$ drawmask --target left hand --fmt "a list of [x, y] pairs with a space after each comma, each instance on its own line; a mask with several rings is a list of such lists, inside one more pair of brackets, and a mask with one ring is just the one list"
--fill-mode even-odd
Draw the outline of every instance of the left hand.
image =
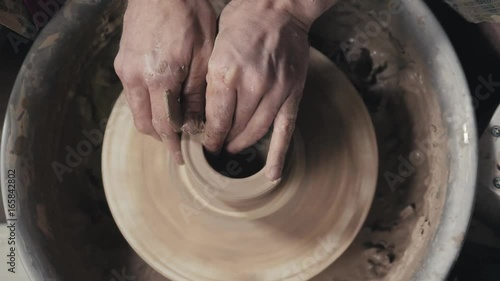
[[237, 153], [255, 143], [267, 133], [272, 125], [273, 131], [265, 168], [267, 177], [272, 181], [280, 180], [286, 154], [293, 132], [306, 77], [309, 55], [308, 26], [284, 9], [273, 7], [272, 2], [262, 1], [233, 0], [223, 11], [220, 18], [219, 31], [208, 66], [206, 102], [206, 124], [204, 134], [204, 147], [216, 155], [226, 143], [226, 150], [230, 153]]

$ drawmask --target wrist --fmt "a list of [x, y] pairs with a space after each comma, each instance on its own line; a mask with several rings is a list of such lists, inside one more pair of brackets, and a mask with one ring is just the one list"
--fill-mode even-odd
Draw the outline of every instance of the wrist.
[[274, 8], [285, 11], [291, 15], [294, 19], [298, 21], [308, 30], [314, 21], [333, 5], [338, 0], [318, 0], [312, 1], [290, 0], [268, 0]]

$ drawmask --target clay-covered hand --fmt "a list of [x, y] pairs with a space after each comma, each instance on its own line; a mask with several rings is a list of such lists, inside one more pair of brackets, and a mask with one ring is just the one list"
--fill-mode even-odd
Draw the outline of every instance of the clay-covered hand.
[[213, 48], [216, 31], [216, 16], [212, 6], [208, 0], [129, 0], [124, 19], [123, 32], [119, 52], [115, 60], [115, 69], [124, 87], [124, 92], [133, 115], [136, 128], [143, 133], [164, 141], [179, 164], [183, 163], [178, 132], [194, 133], [201, 132], [203, 124], [207, 70], [209, 57]]
[[295, 17], [285, 9], [273, 7], [272, 1], [233, 0], [223, 11], [220, 18], [219, 30], [208, 66], [206, 102], [206, 122], [203, 141], [205, 148], [212, 153], [217, 153], [224, 147], [230, 153], [236, 153], [254, 144], [272, 128], [271, 141], [265, 169], [269, 180], [280, 180], [285, 157], [294, 129], [299, 104], [303, 90], [309, 58], [308, 25]]

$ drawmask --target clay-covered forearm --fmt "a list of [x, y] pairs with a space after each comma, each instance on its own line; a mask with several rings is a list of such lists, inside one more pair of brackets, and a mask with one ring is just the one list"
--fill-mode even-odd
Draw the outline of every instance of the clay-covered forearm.
[[273, 2], [273, 6], [280, 9], [284, 9], [294, 16], [308, 27], [310, 27], [313, 22], [327, 10], [335, 4], [339, 0], [313, 0], [309, 1], [299, 0], [268, 0]]

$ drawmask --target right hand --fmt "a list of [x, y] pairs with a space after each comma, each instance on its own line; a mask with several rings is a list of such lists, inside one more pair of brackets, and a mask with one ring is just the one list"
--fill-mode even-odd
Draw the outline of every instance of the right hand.
[[257, 1], [241, 0], [232, 0], [224, 9], [220, 18], [219, 31], [210, 60], [207, 78], [208, 84], [206, 95], [206, 124], [203, 143], [206, 150], [217, 155], [224, 145], [225, 150], [232, 154], [238, 153], [256, 143], [273, 128], [265, 169], [269, 180], [276, 181], [281, 178], [285, 158], [293, 133], [306, 78], [309, 55], [308, 33], [310, 24], [303, 21], [286, 9], [275, 5], [278, 0], [261, 0]]
[[183, 164], [179, 132], [200, 133], [203, 127], [207, 67], [216, 34], [216, 16], [213, 8], [208, 0], [171, 0], [167, 1], [155, 0], [129, 0], [125, 14], [120, 48], [114, 63], [115, 69], [123, 85], [125, 95], [132, 112], [136, 129], [166, 143], [170, 151], [178, 164]]

